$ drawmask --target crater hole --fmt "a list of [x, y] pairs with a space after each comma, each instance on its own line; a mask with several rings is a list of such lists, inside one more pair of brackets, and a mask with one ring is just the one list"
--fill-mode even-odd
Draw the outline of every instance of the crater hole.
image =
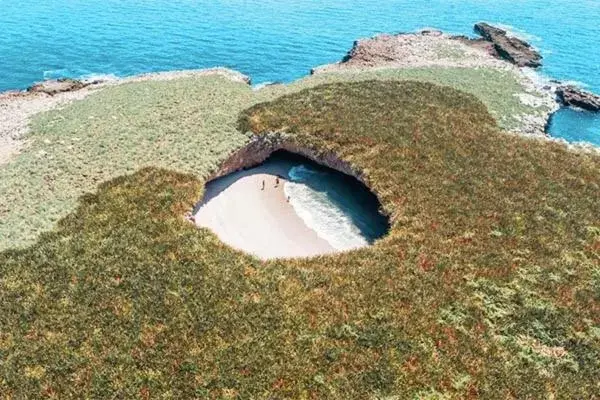
[[306, 257], [345, 251], [368, 246], [388, 232], [389, 219], [380, 212], [381, 205], [375, 194], [356, 178], [319, 164], [303, 156], [282, 150], [274, 151], [261, 165], [217, 178], [207, 183], [203, 199], [194, 209], [194, 220], [198, 226], [210, 229], [224, 242], [231, 246], [264, 259]]

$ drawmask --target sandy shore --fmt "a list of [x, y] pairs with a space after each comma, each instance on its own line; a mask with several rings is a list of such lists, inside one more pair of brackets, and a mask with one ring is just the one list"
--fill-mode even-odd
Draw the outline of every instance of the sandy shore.
[[[196, 225], [211, 229], [224, 242], [235, 248], [245, 251], [264, 259], [299, 257], [306, 257], [335, 252], [334, 248], [306, 225], [287, 201], [283, 188], [286, 180], [280, 179], [280, 185], [275, 186], [276, 175], [285, 176], [285, 171], [278, 171], [277, 167], [263, 166], [252, 170], [238, 172], [211, 182], [208, 186], [202, 203], [198, 206], [195, 212]], [[262, 181], [266, 186], [262, 189]]]

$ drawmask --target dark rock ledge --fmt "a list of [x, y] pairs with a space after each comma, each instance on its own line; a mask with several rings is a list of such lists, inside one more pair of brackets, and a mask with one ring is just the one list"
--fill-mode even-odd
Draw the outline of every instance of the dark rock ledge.
[[591, 93], [571, 85], [566, 85], [557, 87], [556, 93], [558, 98], [562, 103], [563, 105], [577, 107], [589, 111], [596, 112], [600, 112], [600, 96]]
[[506, 31], [483, 22], [474, 25], [474, 30], [486, 40], [492, 43], [495, 50], [498, 56], [520, 67], [529, 67], [536, 68], [542, 65], [542, 55], [528, 43], [518, 38], [508, 36]]
[[79, 80], [66, 78], [63, 78], [55, 80], [47, 80], [36, 84], [28, 88], [26, 92], [37, 93], [44, 93], [48, 95], [53, 96], [59, 93], [69, 92], [79, 90], [98, 82], [84, 82]]

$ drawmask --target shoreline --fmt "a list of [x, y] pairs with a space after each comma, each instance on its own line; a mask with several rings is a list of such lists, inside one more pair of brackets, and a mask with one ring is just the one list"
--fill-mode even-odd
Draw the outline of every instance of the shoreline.
[[[311, 75], [330, 73], [372, 71], [392, 69], [409, 69], [425, 67], [446, 68], [469, 68], [473, 69], [488, 68], [507, 71], [515, 76], [523, 87], [524, 93], [514, 93], [524, 105], [542, 111], [535, 113], [514, 115], [520, 122], [518, 127], [504, 130], [513, 131], [524, 136], [544, 137], [548, 141], [562, 144], [575, 151], [585, 151], [600, 152], [599, 147], [587, 142], [572, 142], [548, 135], [548, 127], [554, 114], [561, 109], [559, 90], [570, 85], [544, 77], [532, 68], [522, 68], [504, 59], [491, 48], [492, 42], [483, 38], [473, 38], [451, 35], [437, 30], [428, 29], [410, 33], [384, 34], [369, 38], [357, 40], [347, 56], [339, 62], [315, 67], [311, 71]], [[65, 106], [74, 101], [83, 99], [89, 95], [105, 88], [130, 83], [148, 81], [166, 81], [184, 78], [211, 75], [222, 76], [233, 81], [251, 85], [251, 79], [239, 72], [228, 68], [216, 67], [205, 69], [156, 72], [117, 78], [109, 76], [84, 80], [65, 79], [44, 81], [24, 91], [9, 91], [0, 93], [0, 165], [10, 162], [26, 147], [30, 120], [34, 115]], [[267, 84], [252, 90], [262, 90], [271, 86]]]
[[[506, 71], [514, 75], [524, 89], [524, 93], [514, 93], [521, 103], [533, 108], [546, 110], [536, 114], [514, 114], [520, 121], [520, 127], [502, 130], [506, 133], [527, 138], [538, 138], [564, 146], [571, 151], [600, 154], [600, 146], [584, 141], [568, 141], [563, 138], [550, 135], [549, 129], [553, 116], [563, 108], [581, 110], [573, 104], [578, 100], [590, 101], [592, 107], [600, 105], [600, 96], [586, 91], [570, 81], [560, 81], [544, 75], [535, 68], [541, 66], [541, 57], [537, 51], [526, 42], [510, 32], [499, 30], [509, 41], [514, 41], [539, 57], [530, 63], [519, 60], [510, 61], [494, 48], [495, 43], [478, 30], [478, 25], [486, 25], [486, 29], [497, 30], [497, 28], [484, 23], [475, 24], [475, 30], [480, 37], [472, 38], [461, 35], [455, 35], [434, 29], [422, 29], [414, 32], [393, 34], [384, 33], [368, 38], [358, 39], [343, 59], [335, 63], [318, 66], [311, 70], [311, 75], [335, 73], [354, 73], [419, 68], [441, 68], [490, 69]], [[563, 91], [569, 91], [575, 95], [575, 101], [570, 100], [564, 101]]]
[[221, 76], [236, 82], [250, 84], [250, 78], [237, 71], [225, 68], [217, 67], [208, 69], [169, 71], [142, 74], [123, 78], [94, 79], [89, 81], [65, 80], [74, 83], [65, 90], [50, 94], [44, 90], [43, 85], [49, 85], [53, 91], [55, 84], [61, 82], [56, 80], [45, 81], [30, 88], [38, 87], [38, 90], [8, 91], [0, 93], [0, 166], [9, 162], [27, 145], [27, 135], [29, 131], [29, 123], [32, 117], [40, 113], [63, 107], [73, 102], [84, 98], [105, 88], [136, 82], [153, 81], [168, 81], [176, 79], [214, 75]]
[[[202, 200], [196, 207], [193, 213], [193, 219], [196, 226], [208, 229], [222, 241], [232, 247], [255, 256], [263, 260], [283, 258], [292, 258], [311, 257], [338, 252], [331, 244], [317, 234], [315, 230], [311, 229], [297, 213], [293, 206], [287, 201], [284, 189], [287, 179], [283, 178], [288, 173], [278, 165], [270, 164], [257, 167], [250, 170], [236, 172], [217, 179], [208, 183]], [[280, 179], [278, 187], [274, 184], [276, 177]], [[262, 181], [266, 184], [262, 190]]]
[[315, 75], [327, 73], [356, 72], [391, 69], [432, 68], [493, 69], [507, 72], [513, 75], [524, 89], [524, 93], [515, 93], [523, 105], [541, 110], [534, 114], [518, 115], [520, 125], [512, 130], [526, 136], [547, 136], [546, 127], [551, 116], [561, 108], [556, 95], [558, 84], [550, 84], [534, 69], [526, 66], [521, 67], [503, 58], [494, 50], [491, 42], [482, 38], [476, 39], [448, 34], [441, 31], [428, 29], [411, 33], [383, 34], [368, 38], [357, 40], [342, 61], [315, 67], [310, 73]]

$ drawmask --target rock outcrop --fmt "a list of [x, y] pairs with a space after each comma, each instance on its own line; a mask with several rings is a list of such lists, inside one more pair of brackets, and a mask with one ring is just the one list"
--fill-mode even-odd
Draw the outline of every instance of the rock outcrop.
[[586, 110], [594, 112], [600, 112], [600, 96], [594, 94], [580, 89], [571, 85], [564, 86], [559, 86], [556, 91], [556, 93], [560, 101], [565, 105], [577, 107]]
[[207, 182], [240, 170], [251, 168], [261, 164], [275, 151], [284, 150], [296, 154], [301, 155], [319, 164], [330, 168], [355, 178], [367, 186], [369, 186], [362, 172], [333, 152], [320, 150], [301, 145], [290, 136], [279, 133], [270, 133], [268, 134], [252, 135], [250, 142], [246, 145], [232, 154], [214, 171], [206, 178]]
[[520, 39], [514, 37], [510, 37], [505, 30], [493, 26], [482, 22], [475, 25], [474, 30], [486, 40], [492, 43], [497, 54], [502, 58], [520, 67], [531, 67], [535, 68], [541, 66], [542, 55], [533, 48], [530, 44]]
[[66, 78], [54, 80], [49, 80], [35, 84], [27, 89], [28, 92], [37, 93], [44, 93], [53, 96], [59, 93], [69, 92], [79, 90], [89, 85], [89, 84], [83, 82], [78, 80]]
[[[427, 29], [416, 33], [384, 34], [355, 41], [352, 47], [343, 59], [339, 62], [314, 68], [311, 73], [315, 74], [345, 70], [357, 70], [377, 68], [427, 68], [431, 67], [464, 68], [477, 68], [481, 67], [504, 68], [508, 63], [496, 56], [491, 56], [489, 51], [483, 51], [472, 43], [465, 43], [461, 40], [437, 30]], [[479, 38], [479, 43], [492, 49], [491, 43]]]
[[397, 68], [442, 66], [449, 67], [478, 67], [483, 66], [502, 67], [501, 63], [510, 63], [520, 67], [541, 67], [542, 56], [528, 43], [522, 40], [511, 36], [504, 30], [485, 23], [477, 23], [474, 28], [481, 38], [472, 38], [462, 35], [450, 35], [434, 29], [425, 29], [415, 33], [383, 34], [370, 38], [355, 41], [351, 49], [339, 63], [313, 68], [312, 74], [331, 71], [342, 68], [356, 68], [393, 67]]

